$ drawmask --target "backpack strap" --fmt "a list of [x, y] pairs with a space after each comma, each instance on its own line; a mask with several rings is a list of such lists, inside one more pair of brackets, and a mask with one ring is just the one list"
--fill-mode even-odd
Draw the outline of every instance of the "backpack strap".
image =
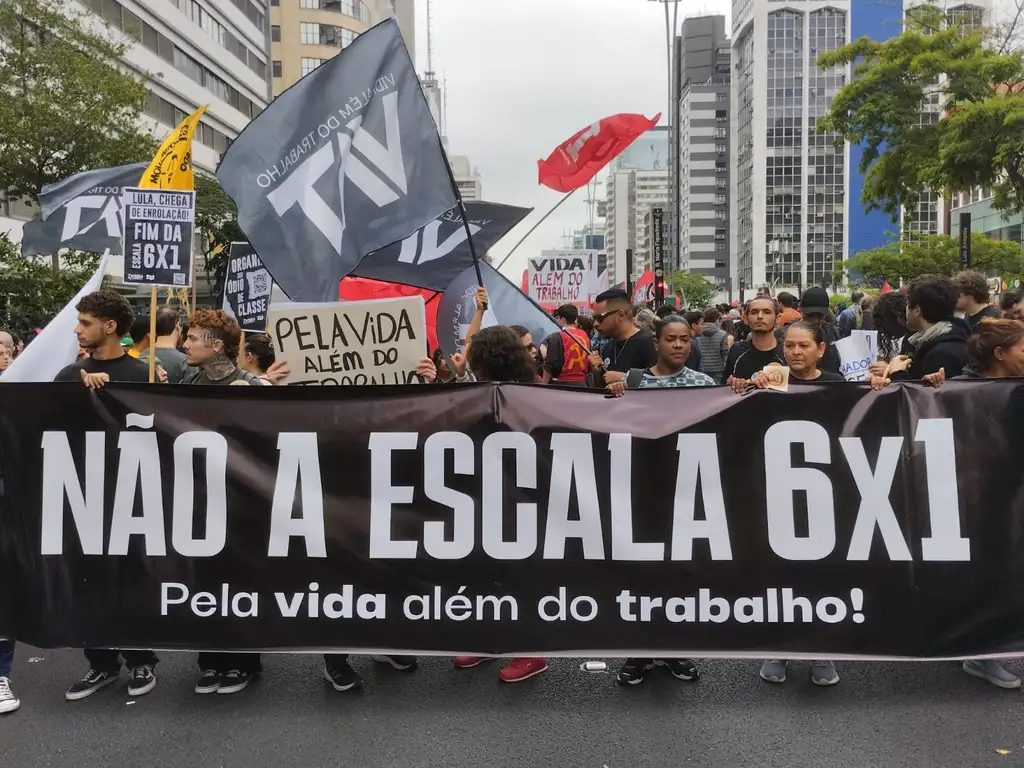
[[639, 368], [631, 368], [628, 372], [626, 378], [627, 389], [638, 389], [643, 379], [645, 373], [645, 369]]

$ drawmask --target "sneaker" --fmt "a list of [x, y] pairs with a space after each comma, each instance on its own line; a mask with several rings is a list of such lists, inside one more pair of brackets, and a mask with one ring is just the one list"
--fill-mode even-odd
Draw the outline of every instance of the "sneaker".
[[971, 675], [984, 679], [1001, 688], [1008, 689], [1016, 689], [1021, 687], [1021, 680], [1003, 667], [997, 661], [989, 659], [987, 660], [967, 660], [962, 663], [962, 670]]
[[458, 656], [454, 658], [454, 666], [458, 669], [468, 669], [479, 665], [485, 662], [494, 660], [494, 657], [480, 656]]
[[0, 677], [0, 714], [10, 713], [16, 711], [20, 706], [20, 701], [14, 693], [11, 687], [9, 678], [5, 677]]
[[141, 696], [147, 694], [155, 688], [157, 682], [152, 665], [144, 665], [133, 668], [128, 687], [128, 696]]
[[333, 687], [337, 692], [342, 692], [361, 687], [362, 683], [362, 679], [354, 669], [346, 662], [341, 663], [324, 669], [324, 677]]
[[677, 679], [685, 681], [696, 681], [699, 677], [699, 673], [696, 667], [690, 659], [657, 659], [653, 663], [658, 666], [664, 667], [669, 671], [671, 675]]
[[760, 677], [767, 682], [778, 684], [785, 683], [787, 674], [787, 662], [782, 660], [767, 660], [762, 665], [759, 672]]
[[394, 656], [378, 655], [371, 658], [376, 662], [387, 664], [399, 671], [412, 671], [417, 668], [418, 662], [416, 656]]
[[194, 688], [194, 693], [203, 695], [216, 693], [220, 686], [220, 674], [213, 670], [204, 670], [201, 675]]
[[810, 673], [812, 684], [820, 686], [831, 686], [839, 683], [839, 677], [835, 667], [831, 661], [824, 660], [812, 662]]
[[99, 690], [118, 681], [120, 669], [113, 673], [90, 669], [84, 677], [68, 689], [65, 695], [66, 700], [73, 701], [84, 699], [90, 696]]
[[515, 658], [505, 667], [499, 672], [499, 679], [503, 682], [513, 683], [522, 681], [548, 670], [546, 659], [542, 658]]
[[236, 693], [245, 689], [253, 678], [253, 674], [249, 672], [237, 670], [231, 670], [219, 677], [219, 685], [217, 689], [217, 693], [227, 695]]
[[650, 669], [654, 666], [650, 659], [627, 659], [620, 668], [617, 674], [616, 681], [622, 685], [636, 685], [643, 682], [646, 671]]

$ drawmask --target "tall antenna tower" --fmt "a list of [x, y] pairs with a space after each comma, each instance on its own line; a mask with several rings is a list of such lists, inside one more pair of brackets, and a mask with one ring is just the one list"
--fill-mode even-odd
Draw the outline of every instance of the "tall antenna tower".
[[431, 0], [426, 0], [427, 54], [427, 74], [432, 77], [435, 72], [433, 55], [434, 51], [433, 46], [433, 17], [432, 13]]

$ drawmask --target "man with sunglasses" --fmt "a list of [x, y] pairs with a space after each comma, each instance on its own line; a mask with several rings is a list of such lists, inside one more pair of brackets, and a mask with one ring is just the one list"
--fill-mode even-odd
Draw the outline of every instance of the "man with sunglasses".
[[605, 387], [623, 379], [630, 369], [647, 369], [658, 362], [652, 333], [638, 330], [633, 321], [632, 307], [625, 291], [620, 289], [611, 289], [597, 295], [594, 306], [594, 317], [596, 330], [611, 341], [603, 347], [602, 354], [592, 353], [589, 359], [595, 385]]

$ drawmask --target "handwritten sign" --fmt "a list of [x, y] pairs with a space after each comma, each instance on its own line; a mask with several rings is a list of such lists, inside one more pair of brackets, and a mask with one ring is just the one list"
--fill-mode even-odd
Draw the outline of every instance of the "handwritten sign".
[[292, 372], [286, 383], [290, 385], [369, 385], [418, 383], [415, 373], [419, 360], [428, 355], [424, 301], [422, 295], [390, 299], [329, 303], [291, 303], [271, 306], [268, 327], [275, 349], [276, 359], [286, 361]]
[[542, 252], [541, 258], [529, 258], [528, 263], [528, 276], [529, 294], [536, 302], [546, 305], [557, 305], [571, 303], [581, 306], [587, 306], [592, 299], [597, 284], [598, 262], [598, 252], [590, 250], [555, 250]]
[[869, 338], [863, 335], [852, 336], [840, 339], [833, 344], [839, 354], [841, 362], [840, 371], [847, 381], [858, 382], [868, 381], [870, 376], [869, 371], [869, 365], [875, 360], [871, 351]]

